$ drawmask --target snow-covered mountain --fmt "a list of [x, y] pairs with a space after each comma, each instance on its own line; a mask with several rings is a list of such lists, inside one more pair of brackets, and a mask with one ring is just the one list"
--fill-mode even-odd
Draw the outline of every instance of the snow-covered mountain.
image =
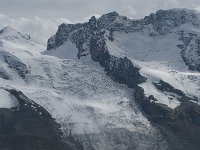
[[[0, 93], [2, 97], [0, 104], [0, 112], [4, 118], [8, 117], [4, 111], [14, 110], [23, 116], [24, 110], [24, 106], [28, 105], [28, 110], [34, 110], [42, 123], [39, 125], [43, 125], [43, 113], [48, 114], [46, 118], [55, 118], [56, 122], [59, 123], [63, 134], [61, 138], [56, 141], [61, 148], [95, 150], [126, 150], [130, 149], [145, 150], [152, 149], [164, 150], [173, 149], [185, 150], [189, 149], [194, 150], [198, 150], [199, 146], [200, 132], [200, 108], [199, 104], [200, 94], [200, 76], [199, 69], [200, 63], [199, 46], [200, 16], [198, 12], [184, 9], [174, 9], [165, 11], [161, 10], [140, 20], [132, 20], [117, 13], [113, 12], [104, 15], [97, 19], [93, 16], [88, 22], [80, 24], [61, 24], [58, 28], [58, 32], [48, 40], [47, 49], [33, 42], [29, 36], [20, 33], [9, 27], [4, 28], [0, 33]], [[49, 123], [54, 136], [59, 138], [59, 126], [55, 127], [53, 121]], [[21, 98], [26, 100], [24, 105], [20, 100]], [[35, 114], [31, 112], [29, 118], [33, 117]], [[0, 138], [0, 148], [5, 142], [1, 143], [1, 135]], [[18, 127], [12, 127], [17, 131]], [[42, 128], [39, 132], [46, 130]], [[34, 137], [34, 133], [29, 135]], [[54, 144], [51, 149], [55, 149]], [[41, 147], [37, 149], [45, 149]]]
[[[91, 60], [85, 63], [71, 59], [60, 59], [52, 56], [42, 55], [40, 52], [45, 49], [29, 40], [24, 41], [19, 34], [16, 39], [13, 40], [2, 38], [1, 55], [1, 72], [0, 85], [2, 89], [0, 95], [4, 95], [3, 100], [0, 106], [4, 108], [12, 108], [18, 105], [18, 101], [15, 96], [10, 95], [6, 90], [13, 89], [17, 91], [21, 91], [24, 95], [47, 110], [60, 125], [65, 137], [73, 136], [75, 143], [80, 143], [86, 149], [124, 149], [136, 147], [136, 148], [155, 147], [158, 149], [164, 144], [167, 148], [165, 141], [159, 133], [157, 129], [153, 128], [134, 102], [132, 90], [123, 85], [116, 83], [110, 79], [99, 65]], [[13, 37], [17, 32], [10, 34], [14, 29], [10, 29], [9, 36]], [[144, 141], [137, 143], [142, 137]], [[161, 141], [161, 144], [157, 145], [158, 141]]]
[[[161, 10], [140, 20], [132, 20], [113, 12], [104, 15], [97, 19], [93, 16], [88, 22], [81, 24], [64, 24], [60, 25], [56, 34], [49, 39], [46, 54], [52, 55], [61, 58], [68, 58], [85, 62], [91, 59], [99, 63], [105, 70], [110, 77], [115, 81], [126, 85], [135, 90], [134, 95], [137, 102], [143, 110], [153, 122], [160, 124], [165, 127], [162, 131], [167, 137], [168, 141], [178, 149], [192, 149], [185, 143], [185, 138], [181, 143], [182, 147], [176, 147], [180, 141], [182, 137], [178, 137], [181, 132], [176, 133], [173, 129], [177, 127], [176, 121], [183, 125], [180, 118], [187, 118], [190, 124], [194, 118], [193, 114], [188, 109], [195, 111], [196, 120], [199, 116], [199, 99], [200, 95], [199, 84], [199, 79], [200, 75], [199, 70], [200, 61], [199, 52], [199, 33], [200, 13], [195, 11], [184, 9], [173, 9], [171, 10]], [[179, 142], [171, 140], [173, 137], [164, 131], [168, 127], [174, 135], [180, 140]], [[190, 136], [194, 136], [187, 134], [194, 141]], [[167, 124], [173, 124], [170, 126]]]

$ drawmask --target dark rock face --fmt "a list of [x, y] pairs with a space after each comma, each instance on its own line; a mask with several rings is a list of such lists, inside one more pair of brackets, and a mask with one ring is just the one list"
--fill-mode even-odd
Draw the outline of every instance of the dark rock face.
[[47, 46], [47, 50], [48, 50], [56, 48], [55, 37], [55, 35], [54, 35], [48, 39], [47, 44], [48, 42]]
[[18, 58], [7, 52], [0, 51], [0, 58], [3, 57], [4, 61], [10, 66], [8, 67], [15, 69], [22, 78], [25, 78], [28, 73], [28, 69], [26, 65], [19, 60]]
[[194, 150], [198, 150], [200, 145], [199, 143], [200, 135], [200, 123], [199, 125], [200, 117], [200, 106], [188, 100], [191, 100], [191, 98], [187, 96], [181, 91], [174, 88], [172, 86], [165, 82], [161, 81], [159, 84], [155, 84], [156, 87], [160, 90], [165, 91], [172, 92], [180, 96], [179, 101], [181, 101], [181, 105], [176, 108], [174, 110], [164, 105], [156, 103], [156, 99], [155, 101], [151, 101], [153, 97], [146, 97], [145, 98], [143, 89], [139, 87], [135, 89], [135, 98], [137, 102], [149, 119], [153, 124], [155, 126], [160, 130], [161, 134], [165, 137], [169, 144], [171, 149], [174, 150], [187, 150], [189, 149]]
[[116, 19], [120, 17], [118, 13], [116, 12], [112, 12], [107, 14], [106, 14], [100, 17], [98, 21], [98, 25], [103, 28], [104, 28], [111, 25], [112, 23], [113, 25], [113, 23]]
[[193, 103], [188, 101], [189, 102], [183, 102], [182, 101], [181, 106], [178, 107], [173, 114], [174, 119], [170, 120], [167, 120], [167, 119], [162, 122], [157, 123], [161, 126], [159, 126], [161, 133], [163, 133], [170, 144], [172, 149], [176, 149], [185, 150], [189, 149], [194, 150], [198, 150], [200, 146], [199, 142], [200, 138], [200, 127], [199, 123], [200, 115], [200, 107], [197, 105]]
[[162, 91], [165, 91], [175, 93], [180, 96], [183, 96], [185, 94], [180, 90], [176, 89], [166, 82], [162, 81], [161, 79], [159, 83], [155, 83], [153, 84], [157, 87], [156, 88]]
[[11, 89], [8, 90], [18, 101], [19, 105], [10, 109], [6, 109], [2, 108], [0, 110], [0, 144], [1, 150], [59, 150], [74, 150], [78, 149], [75, 142], [74, 142], [73, 138], [66, 139], [67, 143], [64, 142], [62, 138], [62, 133], [60, 129], [60, 125], [56, 123], [49, 113], [43, 108], [27, 98], [21, 92]]
[[58, 30], [56, 34], [55, 42], [57, 47], [61, 45], [66, 41], [68, 40], [68, 37], [71, 31], [71, 25], [61, 24], [58, 28]]
[[110, 76], [116, 81], [122, 84], [128, 85], [128, 86], [132, 88], [136, 86], [137, 84], [141, 83], [146, 80], [145, 79], [144, 77], [140, 75], [139, 70], [139, 68], [135, 67], [132, 63], [127, 57], [123, 58], [118, 58], [114, 56], [110, 55], [106, 47], [105, 39], [104, 38], [100, 38], [100, 36], [94, 36], [91, 38], [90, 45], [90, 51], [91, 57], [94, 61], [98, 61], [105, 69], [105, 70], [109, 76]]
[[175, 88], [168, 83], [161, 80], [160, 81], [159, 83], [153, 83], [156, 87], [157, 89], [163, 92], [170, 92], [170, 93], [178, 95], [179, 97], [176, 98], [181, 102], [190, 101], [198, 102], [198, 99], [195, 97], [187, 95], [183, 92], [180, 90]]
[[133, 88], [138, 84], [144, 82], [145, 80], [145, 79], [139, 72], [139, 68], [135, 67], [132, 63], [127, 57], [123, 58], [118, 58], [111, 55], [109, 55], [105, 53], [106, 54], [101, 55], [100, 59], [100, 63], [105, 69], [105, 70], [109, 76], [110, 76], [116, 81], [119, 83], [124, 84], [129, 86], [127, 87]]
[[9, 75], [4, 68], [0, 68], [0, 77], [6, 80], [10, 79], [10, 76]]
[[186, 34], [183, 30], [180, 34], [179, 32], [180, 36], [180, 40], [184, 43], [182, 45], [178, 45], [178, 46], [182, 51], [181, 50], [181, 55], [184, 61], [189, 68], [191, 70], [196, 71], [200, 71], [200, 37], [195, 34], [187, 33]]
[[96, 20], [95, 16], [92, 16], [90, 20], [89, 18], [89, 24], [90, 28], [92, 31], [97, 30], [97, 18]]
[[168, 33], [174, 28], [186, 23], [190, 23], [197, 26], [199, 25], [197, 16], [194, 11], [186, 10], [187, 9], [182, 9], [178, 10], [174, 9], [175, 10], [160, 10], [155, 13], [156, 14], [152, 14], [149, 16], [145, 17], [143, 21], [145, 25], [146, 24], [152, 24], [154, 29], [160, 34], [164, 34]]

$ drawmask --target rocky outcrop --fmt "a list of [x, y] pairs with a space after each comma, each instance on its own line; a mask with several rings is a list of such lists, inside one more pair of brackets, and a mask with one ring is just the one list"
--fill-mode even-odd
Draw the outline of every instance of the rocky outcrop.
[[180, 35], [180, 40], [184, 43], [180, 45], [176, 45], [183, 51], [181, 51], [181, 55], [184, 61], [189, 68], [191, 70], [196, 71], [200, 71], [200, 37], [196, 34], [189, 33], [182, 31], [178, 34]]
[[160, 34], [162, 35], [168, 33], [170, 33], [174, 28], [187, 23], [195, 26], [199, 26], [199, 18], [196, 12], [192, 10], [182, 9], [172, 9], [170, 10], [160, 10], [155, 13], [156, 14], [152, 13], [151, 15], [145, 17], [142, 21], [145, 25], [152, 24], [154, 29]]
[[19, 104], [17, 106], [10, 109], [0, 108], [0, 144], [1, 150], [55, 150], [59, 149], [60, 150], [74, 150], [79, 149], [76, 143], [73, 139], [69, 137], [64, 141], [62, 138], [62, 133], [60, 129], [60, 125], [56, 122], [46, 110], [29, 99], [21, 92], [14, 89], [5, 89], [12, 95], [16, 98]]
[[[141, 108], [153, 124], [155, 126], [159, 129], [161, 133], [166, 139], [172, 150], [185, 150], [189, 149], [194, 150], [198, 150], [200, 145], [198, 141], [199, 141], [200, 137], [200, 123], [200, 106], [189, 100], [193, 99], [187, 96], [181, 91], [174, 88], [169, 84], [163, 81], [158, 82], [160, 83], [155, 84], [155, 85], [158, 89], [163, 91], [172, 92], [180, 96], [179, 101], [181, 101], [181, 105], [174, 109], [174, 110], [162, 104], [156, 103], [157, 100], [152, 96], [146, 97], [144, 95], [144, 91], [143, 89], [139, 87], [135, 88], [135, 99]], [[151, 100], [154, 99], [154, 101]]]
[[[28, 69], [27, 67], [23, 62], [13, 55], [9, 53], [4, 51], [0, 51], [0, 58], [4, 58], [3, 59], [9, 66], [11, 68], [15, 69], [22, 78], [25, 78], [28, 73]], [[5, 76], [5, 73], [4, 74]]]
[[153, 83], [156, 87], [156, 88], [164, 93], [164, 92], [168, 92], [171, 93], [172, 96], [177, 95], [176, 97], [179, 101], [183, 102], [184, 101], [191, 101], [198, 102], [198, 98], [193, 96], [187, 95], [182, 91], [173, 87], [173, 86], [168, 83], [161, 80], [157, 83]]
[[6, 80], [10, 79], [10, 76], [7, 72], [3, 67], [0, 67], [0, 77]]
[[99, 36], [97, 35], [92, 36], [91, 40], [90, 41], [90, 51], [91, 57], [94, 61], [98, 61], [105, 69], [105, 70], [109, 76], [110, 76], [116, 81], [122, 84], [128, 85], [131, 88], [135, 87], [136, 85], [145, 81], [145, 79], [139, 72], [139, 68], [135, 67], [131, 61], [126, 57], [124, 58], [120, 58], [110, 55], [107, 49], [105, 39], [102, 37], [101, 39], [101, 33]]

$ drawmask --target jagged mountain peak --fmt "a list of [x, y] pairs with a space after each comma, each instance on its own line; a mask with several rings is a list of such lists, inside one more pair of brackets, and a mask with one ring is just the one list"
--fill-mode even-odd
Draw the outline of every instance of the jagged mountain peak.
[[110, 12], [101, 16], [100, 18], [109, 18], [107, 19], [111, 18], [115, 18], [121, 16], [117, 13], [119, 12], [113, 11], [111, 12]]
[[110, 12], [101, 16], [99, 19], [101, 21], [107, 22], [106, 21], [112, 22], [116, 20], [116, 19], [120, 17], [120, 15], [115, 11], [111, 11], [113, 12]]
[[200, 11], [190, 9], [182, 8], [175, 8], [171, 9], [163, 10], [161, 9], [159, 10], [154, 13], [151, 13], [150, 16], [153, 15], [162, 15], [163, 19], [171, 19], [166, 17], [172, 17], [172, 15], [178, 16], [181, 17], [186, 16], [184, 17], [188, 16], [192, 16], [197, 17], [194, 19], [199, 18], [200, 13], [198, 12]]
[[64, 23], [60, 25], [56, 34], [53, 38], [49, 39], [48, 44], [48, 50], [53, 49], [60, 46], [71, 37], [72, 37], [73, 40], [77, 38], [80, 38], [80, 35], [84, 34], [83, 37], [82, 42], [86, 40], [84, 40], [86, 37], [87, 39], [89, 34], [95, 30], [102, 31], [110, 31], [111, 33], [115, 31], [130, 33], [131, 32], [141, 32], [151, 36], [165, 35], [172, 32], [174, 30], [173, 29], [185, 24], [189, 24], [195, 27], [199, 28], [200, 26], [200, 16], [198, 12], [194, 10], [184, 9], [171, 9], [167, 10], [158, 10], [158, 11], [147, 16], [142, 19], [138, 20], [134, 20], [130, 19], [125, 16], [123, 16], [119, 15], [116, 11], [111, 12], [103, 15], [99, 18], [94, 17], [94, 16], [90, 18], [88, 22], [84, 23], [70, 24], [64, 24]]

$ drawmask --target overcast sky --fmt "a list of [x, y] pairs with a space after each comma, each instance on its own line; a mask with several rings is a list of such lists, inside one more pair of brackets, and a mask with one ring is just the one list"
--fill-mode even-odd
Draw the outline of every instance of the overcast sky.
[[45, 45], [48, 37], [56, 32], [57, 26], [63, 22], [67, 22], [68, 23], [73, 22], [86, 21], [90, 16], [95, 15], [101, 15], [108, 12], [113, 11], [117, 11], [119, 14], [127, 16], [131, 18], [141, 18], [147, 15], [160, 9], [179, 8], [186, 8], [200, 10], [200, 0], [0, 0], [0, 28], [8, 25], [13, 27], [22, 32], [29, 33], [31, 34], [33, 40], [42, 44]]

